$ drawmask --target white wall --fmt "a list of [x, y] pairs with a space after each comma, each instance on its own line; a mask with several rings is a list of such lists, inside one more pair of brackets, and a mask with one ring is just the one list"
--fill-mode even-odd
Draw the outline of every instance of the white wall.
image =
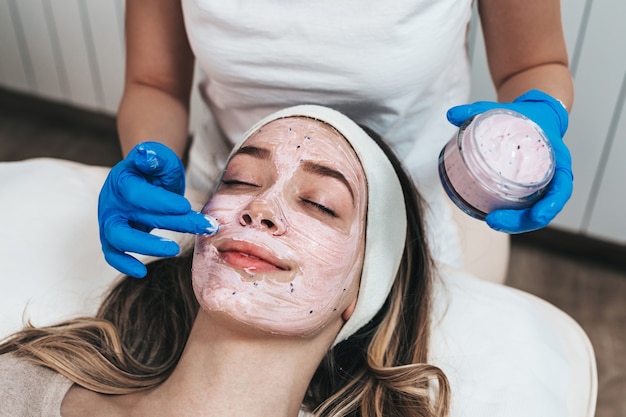
[[[112, 115], [116, 112], [123, 91], [124, 68], [124, 0], [0, 0], [0, 86], [10, 89], [71, 105]], [[197, 126], [202, 116], [199, 94], [195, 91], [192, 100], [192, 126]]]
[[[601, 238], [626, 245], [626, 222], [621, 214], [626, 202], [626, 112], [624, 105], [626, 94], [626, 30], [622, 22], [626, 16], [626, 0], [562, 0], [563, 23], [576, 85], [576, 99], [566, 140], [573, 154], [575, 181], [575, 191], [570, 202], [553, 223], [554, 227]], [[0, 0], [0, 86], [14, 90], [105, 113], [114, 114], [122, 93], [124, 57], [123, 32], [123, 0]], [[479, 24], [474, 21], [471, 47], [473, 63], [473, 99], [492, 99], [495, 95], [487, 71]], [[198, 95], [193, 94], [192, 129], [198, 124], [202, 113]]]
[[114, 113], [123, 88], [123, 0], [0, 0], [0, 63], [0, 85], [20, 91], [97, 111]]

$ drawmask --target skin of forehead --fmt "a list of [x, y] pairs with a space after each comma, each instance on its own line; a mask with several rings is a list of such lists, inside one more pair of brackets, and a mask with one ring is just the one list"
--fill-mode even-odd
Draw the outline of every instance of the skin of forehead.
[[[337, 130], [332, 126], [325, 122], [320, 120], [301, 116], [292, 116], [271, 121], [264, 125], [258, 130], [249, 136], [243, 143], [244, 146], [245, 143], [270, 129], [274, 129], [278, 130], [284, 127], [289, 128], [294, 128], [300, 130], [312, 130], [314, 131], [309, 133], [321, 133], [328, 138], [332, 137], [341, 138], [341, 142], [345, 143], [352, 151], [355, 157], [357, 156], [348, 140]], [[295, 130], [293, 134], [297, 133]]]
[[[358, 163], [358, 167], [355, 171], [361, 175], [365, 176], [360, 160], [356, 152], [349, 141], [337, 130], [331, 125], [321, 120], [300, 116], [294, 116], [274, 120], [269, 122], [252, 134], [242, 142], [241, 147], [248, 145], [256, 140], [260, 136], [272, 131], [276, 131], [280, 135], [286, 134], [282, 129], [287, 128], [292, 132], [293, 138], [297, 138], [298, 135], [302, 135], [300, 139], [307, 138], [313, 140], [317, 137], [321, 136], [327, 139], [335, 138], [340, 140], [334, 141], [334, 145], [340, 147], [342, 152], [346, 152], [345, 164]], [[306, 150], [314, 155], [318, 149], [319, 150], [317, 146], [307, 146]], [[277, 139], [277, 147], [286, 143]], [[355, 187], [357, 178], [353, 178]], [[365, 178], [365, 184], [367, 189], [367, 178]], [[327, 143], [323, 146], [334, 146]], [[334, 168], [342, 168], [335, 164]], [[339, 170], [345, 174], [344, 170]], [[355, 192], [360, 191], [355, 189]]]

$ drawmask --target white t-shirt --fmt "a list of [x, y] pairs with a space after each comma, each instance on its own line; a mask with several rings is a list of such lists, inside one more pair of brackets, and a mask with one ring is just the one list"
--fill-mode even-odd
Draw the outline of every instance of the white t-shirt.
[[279, 109], [298, 104], [319, 104], [335, 108], [381, 135], [402, 159], [430, 206], [428, 223], [435, 257], [444, 262], [460, 266], [460, 253], [455, 229], [439, 183], [437, 165], [439, 152], [457, 129], [446, 120], [446, 111], [452, 106], [465, 103], [469, 96], [469, 63], [466, 45], [466, 37], [471, 14], [472, 0], [400, 0], [389, 2], [354, 0], [283, 1], [259, 0], [244, 4], [212, 0], [182, 0], [188, 37], [199, 65], [206, 76], [200, 85], [201, 93], [209, 111], [206, 124], [196, 137], [191, 151], [189, 169], [189, 187], [211, 189], [231, 148], [255, 122]]

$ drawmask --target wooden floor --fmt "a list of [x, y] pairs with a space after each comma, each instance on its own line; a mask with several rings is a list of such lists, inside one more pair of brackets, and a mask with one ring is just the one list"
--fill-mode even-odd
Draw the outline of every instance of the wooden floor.
[[[553, 250], [563, 245], [553, 242], [548, 246], [532, 234], [513, 237], [509, 275], [506, 284], [537, 295], [565, 311], [581, 324], [589, 336], [596, 352], [599, 376], [599, 390], [596, 417], [626, 417], [626, 270], [623, 263], [609, 263], [586, 258], [583, 251], [575, 254]], [[112, 119], [88, 113], [77, 113], [75, 109], [65, 109], [43, 103], [35, 109], [30, 102], [0, 91], [0, 161], [11, 161], [43, 156], [63, 158], [98, 165], [112, 165], [121, 158]]]

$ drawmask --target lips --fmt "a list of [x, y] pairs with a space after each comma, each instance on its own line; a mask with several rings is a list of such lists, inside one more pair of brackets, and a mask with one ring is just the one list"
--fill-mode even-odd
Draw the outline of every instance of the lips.
[[228, 240], [216, 246], [221, 258], [227, 263], [233, 266], [248, 270], [253, 270], [257, 272], [286, 271], [292, 269], [288, 264], [278, 259], [272, 252], [249, 242], [236, 241]]

